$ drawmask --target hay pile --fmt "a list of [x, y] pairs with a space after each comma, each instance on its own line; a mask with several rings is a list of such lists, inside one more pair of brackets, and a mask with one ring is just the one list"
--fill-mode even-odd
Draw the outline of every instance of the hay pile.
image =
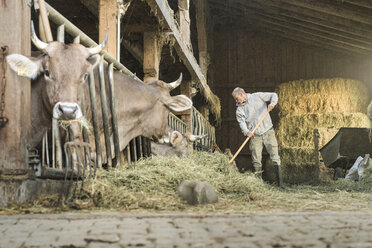
[[341, 127], [360, 127], [367, 128], [371, 125], [366, 113], [369, 98], [368, 89], [360, 82], [355, 80], [338, 78], [327, 79], [299, 80], [281, 84], [278, 89], [279, 102], [278, 104], [280, 121], [277, 130], [277, 134], [283, 167], [283, 171], [284, 181], [288, 183], [306, 183], [317, 184], [322, 181], [330, 181], [332, 178], [332, 171], [321, 164], [319, 168], [316, 162], [316, 155], [314, 151], [314, 129], [319, 129], [319, 149], [331, 140]]
[[[177, 157], [163, 157], [157, 156], [143, 160], [124, 168], [108, 171], [99, 169], [97, 179], [86, 181], [82, 193], [65, 205], [59, 206], [58, 201], [58, 195], [43, 197], [31, 203], [23, 204], [10, 203], [8, 207], [0, 207], [0, 214], [41, 213], [53, 213], [67, 211], [94, 211], [98, 210], [128, 212], [182, 212], [205, 213], [262, 212], [346, 210], [372, 211], [372, 170], [368, 171], [360, 182], [355, 182], [347, 180], [339, 180], [325, 186], [293, 185], [283, 189], [269, 185], [256, 178], [251, 174], [246, 174], [239, 173], [234, 165], [228, 164], [227, 156], [219, 153], [193, 152], [189, 157], [181, 159]], [[176, 192], [176, 186], [185, 179], [197, 179], [210, 182], [215, 188], [219, 198], [219, 203], [191, 206], [180, 200]]]
[[257, 179], [252, 175], [239, 173], [235, 166], [228, 163], [228, 156], [218, 153], [194, 152], [186, 158], [156, 156], [152, 158], [141, 160], [124, 168], [111, 170], [111, 171], [100, 170], [96, 180], [92, 180], [87, 183], [84, 189], [88, 198], [93, 199], [94, 206], [98, 207], [131, 210], [136, 209], [167, 210], [176, 210], [183, 209], [188, 205], [181, 201], [177, 195], [176, 188], [183, 180], [199, 180], [208, 182], [215, 188], [220, 200], [231, 200], [239, 198], [244, 198], [247, 202], [254, 198], [257, 193], [267, 191], [270, 186]]

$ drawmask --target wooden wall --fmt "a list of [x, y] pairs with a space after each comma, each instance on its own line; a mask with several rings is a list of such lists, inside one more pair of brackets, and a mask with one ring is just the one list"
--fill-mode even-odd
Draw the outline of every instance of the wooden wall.
[[[245, 140], [235, 119], [235, 103], [231, 95], [232, 90], [238, 86], [244, 88], [247, 92], [272, 91], [281, 83], [299, 79], [304, 79], [338, 77], [351, 78], [363, 81], [371, 91], [372, 87], [372, 58], [362, 58], [342, 53], [305, 45], [289, 39], [278, 38], [265, 33], [244, 28], [219, 27], [214, 29], [213, 38], [213, 50], [211, 54], [211, 63], [209, 67], [213, 91], [221, 99], [222, 111], [222, 122], [221, 127], [216, 129], [217, 143], [221, 149], [231, 148], [233, 154]], [[237, 160], [239, 168], [252, 170], [249, 152], [248, 144], [242, 151]], [[275, 127], [278, 121], [277, 112], [273, 111], [272, 116]]]

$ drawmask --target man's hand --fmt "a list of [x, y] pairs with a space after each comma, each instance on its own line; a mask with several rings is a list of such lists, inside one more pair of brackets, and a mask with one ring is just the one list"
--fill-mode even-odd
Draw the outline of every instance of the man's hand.
[[254, 133], [253, 133], [249, 131], [246, 136], [250, 138], [254, 136]]
[[275, 106], [276, 105], [270, 104], [268, 106], [268, 112], [270, 112]]

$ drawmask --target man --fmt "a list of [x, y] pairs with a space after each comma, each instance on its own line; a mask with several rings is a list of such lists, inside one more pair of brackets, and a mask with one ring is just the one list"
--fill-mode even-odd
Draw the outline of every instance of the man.
[[[242, 88], [237, 87], [233, 90], [232, 95], [236, 102], [237, 108], [236, 113], [236, 117], [240, 127], [244, 135], [250, 137], [250, 142], [249, 147], [252, 155], [253, 165], [256, 173], [260, 178], [262, 175], [262, 156], [263, 144], [265, 147], [276, 168], [277, 174], [278, 186], [282, 187], [282, 180], [280, 168], [280, 159], [278, 151], [278, 144], [273, 127], [273, 126], [269, 113], [255, 131], [253, 134], [253, 130], [267, 111], [269, 112], [274, 108], [278, 101], [278, 97], [276, 93], [264, 93], [260, 92], [251, 94], [247, 94]], [[267, 106], [266, 102], [270, 104]]]

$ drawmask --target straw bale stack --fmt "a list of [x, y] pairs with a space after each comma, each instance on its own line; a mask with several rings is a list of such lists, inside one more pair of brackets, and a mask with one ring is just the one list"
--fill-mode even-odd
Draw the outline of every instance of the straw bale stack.
[[314, 148], [314, 134], [313, 132], [314, 128], [320, 129], [320, 141], [319, 143], [320, 147], [324, 146], [338, 131], [342, 127], [360, 127], [369, 128], [370, 122], [366, 114], [360, 113], [332, 113], [326, 114], [321, 113], [317, 114], [287, 115], [281, 118], [279, 124], [277, 131], [278, 139], [280, 146], [289, 147]]
[[336, 112], [347, 113], [351, 113], [360, 112], [365, 113], [369, 99], [368, 88], [360, 82], [355, 80], [339, 78], [334, 78], [330, 79], [323, 79], [301, 80], [294, 81], [281, 84], [278, 89], [279, 101], [279, 107], [280, 115], [296, 115], [314, 113], [332, 113]]
[[366, 114], [369, 98], [368, 89], [360, 82], [355, 80], [338, 78], [326, 79], [298, 80], [281, 84], [278, 89], [279, 101], [278, 105], [280, 118], [277, 133], [283, 170], [284, 181], [288, 183], [308, 183], [312, 184], [331, 180], [332, 176], [332, 170], [327, 168], [322, 164], [316, 162], [316, 154], [314, 150], [314, 129], [319, 129], [319, 149], [323, 146], [330, 140], [331, 140], [341, 127], [359, 127], [368, 128], [370, 125], [370, 121]]

